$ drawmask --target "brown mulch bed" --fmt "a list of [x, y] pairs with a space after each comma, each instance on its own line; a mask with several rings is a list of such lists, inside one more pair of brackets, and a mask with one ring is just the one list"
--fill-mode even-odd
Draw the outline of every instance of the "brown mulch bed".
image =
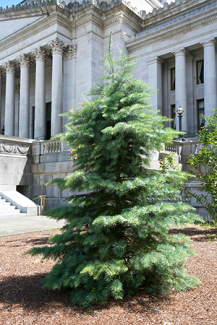
[[113, 300], [104, 304], [99, 304], [87, 309], [71, 306], [69, 299], [69, 291], [50, 291], [42, 289], [41, 280], [53, 265], [53, 261], [41, 262], [39, 256], [34, 257], [21, 255], [34, 246], [40, 246], [46, 243], [47, 239], [59, 230], [38, 232], [0, 238], [0, 324], [28, 324], [64, 324], [77, 325], [96, 324], [105, 325], [112, 324], [117, 325], [139, 324], [150, 325], [154, 324], [171, 325], [190, 325], [217, 324], [217, 240], [213, 240], [216, 236], [214, 228], [208, 229], [197, 226], [192, 226], [181, 230], [175, 228], [172, 232], [181, 232], [191, 237], [192, 241], [190, 245], [194, 248], [198, 255], [188, 259], [187, 266], [188, 272], [201, 280], [203, 284], [196, 289], [179, 293], [173, 292], [168, 296], [150, 296], [141, 291], [136, 296], [117, 301]]

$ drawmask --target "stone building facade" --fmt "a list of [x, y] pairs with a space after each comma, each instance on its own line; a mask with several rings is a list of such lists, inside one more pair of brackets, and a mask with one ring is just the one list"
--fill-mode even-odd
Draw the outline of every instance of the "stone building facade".
[[[134, 74], [138, 78], [150, 84], [159, 91], [153, 95], [151, 100], [154, 109], [158, 109], [163, 114], [169, 117], [177, 117], [176, 110], [180, 106], [184, 109], [183, 120], [183, 129], [192, 136], [200, 126], [203, 113], [208, 116], [216, 104], [217, 91], [216, 78], [216, 56], [215, 45], [217, 34], [217, 0], [188, 0], [162, 3], [157, 0], [135, 0], [131, 3], [122, 1], [87, 1], [79, 2], [52, 0], [31, 1], [27, 0], [11, 8], [0, 9], [0, 56], [1, 78], [0, 105], [0, 128], [5, 130], [3, 134], [14, 136], [43, 140], [61, 132], [65, 121], [57, 117], [60, 113], [79, 106], [79, 102], [83, 101], [82, 93], [90, 88], [101, 73], [102, 57], [106, 50], [109, 31], [113, 30], [113, 42], [114, 52], [118, 52], [118, 43], [127, 53], [139, 56]], [[178, 126], [177, 120], [173, 122], [173, 126]]]
[[[173, 119], [169, 126], [178, 128], [177, 108], [181, 106], [184, 110], [183, 119], [183, 130], [192, 138], [201, 126], [203, 115], [209, 116], [217, 101], [217, 91], [216, 76], [217, 0], [178, 0], [174, 2], [153, 0], [109, 0], [101, 2], [97, 0], [62, 1], [58, 0], [24, 0], [19, 5], [0, 9], [0, 128], [4, 142], [15, 137], [26, 139], [33, 144], [33, 152], [39, 150], [33, 159], [31, 176], [28, 181], [16, 181], [15, 187], [32, 186], [31, 196], [46, 194], [50, 201], [58, 197], [61, 201], [66, 195], [44, 187], [45, 183], [53, 177], [52, 171], [47, 170], [46, 177], [42, 175], [40, 164], [57, 164], [50, 168], [57, 171], [62, 170], [63, 176], [70, 171], [69, 165], [63, 171], [60, 166], [63, 161], [68, 162], [67, 149], [49, 151], [38, 149], [51, 145], [50, 137], [62, 132], [66, 119], [59, 118], [59, 114], [78, 107], [80, 102], [84, 101], [82, 93], [91, 88], [101, 72], [102, 63], [101, 58], [107, 49], [108, 35], [113, 30], [113, 47], [115, 55], [118, 55], [118, 44], [126, 53], [137, 56], [134, 76], [150, 84], [155, 89], [159, 89], [151, 97], [152, 108]], [[0, 186], [6, 186], [6, 181], [0, 179]]]

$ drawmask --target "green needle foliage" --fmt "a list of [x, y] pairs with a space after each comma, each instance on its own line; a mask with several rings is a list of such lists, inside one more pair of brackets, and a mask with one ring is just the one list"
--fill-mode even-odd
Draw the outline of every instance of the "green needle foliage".
[[69, 119], [65, 132], [61, 137], [61, 141], [67, 141], [72, 150], [72, 157], [77, 158], [74, 160], [75, 172], [63, 179], [56, 179], [48, 184], [57, 184], [60, 190], [68, 189], [79, 194], [71, 195], [68, 199], [69, 205], [49, 210], [45, 213], [56, 220], [66, 219], [67, 223], [60, 234], [55, 235], [49, 239], [50, 246], [32, 249], [29, 253], [33, 255], [42, 254], [44, 258], [55, 258], [56, 264], [45, 278], [44, 288], [58, 289], [68, 287], [72, 288], [71, 299], [73, 304], [88, 306], [96, 302], [105, 301], [112, 297], [119, 299], [137, 292], [138, 288], [143, 288], [152, 293], [168, 293], [171, 287], [178, 291], [198, 286], [199, 280], [187, 274], [184, 268], [187, 257], [195, 254], [187, 243], [189, 239], [183, 235], [169, 235], [168, 230], [173, 226], [183, 226], [199, 218], [189, 210], [189, 205], [179, 202], [180, 188], [187, 177], [183, 172], [166, 170], [162, 172], [150, 169], [151, 153], [162, 148], [162, 143], [170, 143], [177, 133], [171, 129], [164, 129], [164, 123], [167, 119], [154, 112], [148, 102], [150, 95], [150, 86], [132, 77], [131, 72], [135, 65], [131, 58], [122, 52], [119, 58], [114, 59], [111, 53], [111, 36], [108, 51], [104, 59], [104, 75], [88, 94], [92, 99], [85, 102], [80, 110], [72, 110], [68, 113]]
[[[197, 155], [191, 155], [191, 159], [189, 161], [190, 165], [196, 170], [196, 175], [197, 179], [201, 184], [200, 191], [208, 194], [187, 193], [191, 197], [195, 197], [198, 202], [207, 210], [213, 221], [215, 226], [217, 226], [217, 109], [214, 109], [212, 115], [208, 118], [204, 118], [205, 122], [205, 126], [201, 128], [198, 134], [199, 139], [199, 143], [201, 147]], [[211, 203], [209, 199], [208, 193], [211, 197]]]

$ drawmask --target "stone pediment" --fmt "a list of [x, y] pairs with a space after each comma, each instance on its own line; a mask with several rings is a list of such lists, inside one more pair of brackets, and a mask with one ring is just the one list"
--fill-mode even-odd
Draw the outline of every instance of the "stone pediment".
[[31, 17], [27, 16], [22, 18], [15, 18], [11, 17], [9, 18], [3, 17], [2, 18], [0, 14], [0, 41], [9, 36], [12, 35], [18, 31], [23, 29], [31, 24], [36, 21], [42, 18], [40, 17], [42, 16], [35, 16]]

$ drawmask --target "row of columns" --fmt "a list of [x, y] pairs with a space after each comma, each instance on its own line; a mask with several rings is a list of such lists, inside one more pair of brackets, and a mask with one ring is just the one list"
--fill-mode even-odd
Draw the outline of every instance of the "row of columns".
[[[215, 39], [206, 41], [202, 44], [204, 51], [204, 103], [205, 115], [207, 118], [211, 114], [213, 109], [217, 107], [217, 93], [216, 72], [215, 49]], [[175, 98], [176, 112], [179, 107], [183, 107], [184, 111], [182, 122], [183, 126], [183, 130], [187, 131], [187, 91], [186, 68], [186, 52], [187, 52], [184, 48], [175, 52]], [[151, 102], [153, 109], [162, 111], [162, 60], [158, 57], [148, 61], [149, 83], [152, 85], [154, 89], [158, 89], [158, 92], [154, 93], [151, 98]], [[176, 116], [176, 125], [178, 128], [178, 116]]]
[[[58, 115], [62, 112], [62, 93], [63, 55], [64, 43], [57, 38], [49, 44], [52, 51], [52, 92], [51, 99], [52, 103], [51, 118], [51, 137], [61, 132], [61, 120]], [[36, 62], [35, 85], [35, 112], [34, 139], [45, 139], [46, 135], [46, 122], [45, 118], [46, 114], [45, 97], [45, 50], [40, 47], [32, 51]], [[29, 90], [29, 56], [24, 55], [19, 58], [20, 70], [20, 97], [19, 120], [19, 137], [29, 138], [29, 105], [30, 99]], [[5, 135], [14, 135], [15, 102], [15, 67], [12, 62], [8, 62], [5, 64], [6, 74], [6, 84], [5, 107]]]

